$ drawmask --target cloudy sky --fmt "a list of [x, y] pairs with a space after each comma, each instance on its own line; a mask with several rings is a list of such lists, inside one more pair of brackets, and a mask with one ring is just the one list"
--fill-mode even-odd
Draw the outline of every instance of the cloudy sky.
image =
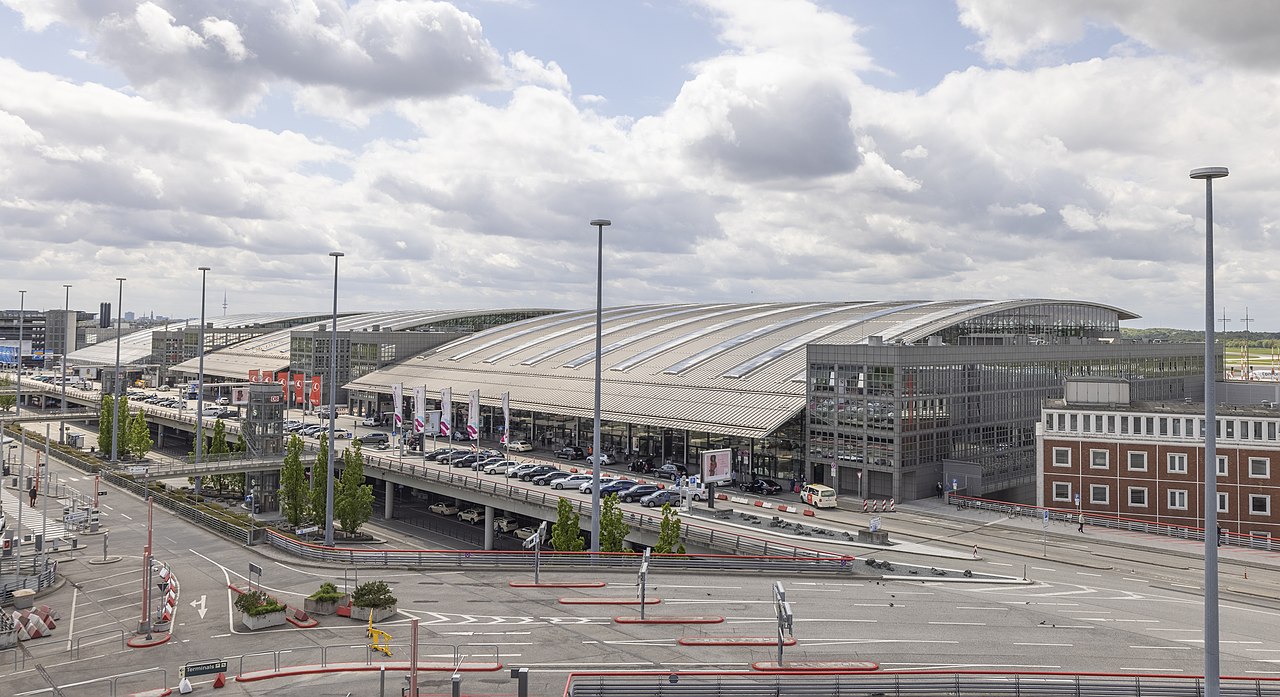
[[72, 306], [95, 311], [126, 276], [124, 310], [173, 316], [199, 315], [199, 266], [209, 266], [210, 315], [227, 293], [230, 312], [329, 308], [333, 268], [328, 251], [342, 250], [340, 308], [594, 307], [597, 216], [613, 219], [606, 231], [605, 303], [1056, 297], [1111, 303], [1144, 315], [1134, 326], [1198, 327], [1203, 324], [1204, 184], [1187, 177], [1193, 167], [1223, 164], [1233, 172], [1214, 186], [1218, 306], [1239, 330], [1246, 306], [1256, 331], [1279, 331], [1280, 241], [1280, 14], [1270, 0], [899, 0], [455, 0], [0, 0], [0, 243], [6, 249], [2, 307], [16, 307], [21, 287], [31, 308], [62, 307], [64, 282], [73, 284]]

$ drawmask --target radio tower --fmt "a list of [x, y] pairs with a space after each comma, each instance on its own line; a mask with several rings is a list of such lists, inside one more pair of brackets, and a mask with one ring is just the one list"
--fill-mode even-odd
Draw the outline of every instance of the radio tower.
[[1245, 378], [1249, 379], [1250, 372], [1249, 359], [1249, 341], [1250, 337], [1249, 332], [1249, 326], [1253, 320], [1249, 317], [1247, 305], [1244, 316], [1241, 321], [1245, 328], [1245, 344], [1244, 367]]
[[224, 318], [227, 313], [228, 302], [227, 304], [227, 294], [224, 288], [224, 299], [222, 305]]

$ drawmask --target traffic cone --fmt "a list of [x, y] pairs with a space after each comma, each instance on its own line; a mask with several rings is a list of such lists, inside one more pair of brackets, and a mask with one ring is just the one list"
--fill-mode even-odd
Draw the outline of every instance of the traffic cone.
[[221, 688], [225, 687], [225, 675], [222, 673], [218, 673], [213, 683], [213, 688]]

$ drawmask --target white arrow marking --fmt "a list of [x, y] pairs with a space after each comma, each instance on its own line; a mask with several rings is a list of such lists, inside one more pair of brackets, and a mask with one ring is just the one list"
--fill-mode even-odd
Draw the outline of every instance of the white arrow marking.
[[206, 604], [206, 595], [201, 595], [198, 600], [194, 600], [189, 604], [196, 609], [200, 618], [203, 619], [207, 611]]

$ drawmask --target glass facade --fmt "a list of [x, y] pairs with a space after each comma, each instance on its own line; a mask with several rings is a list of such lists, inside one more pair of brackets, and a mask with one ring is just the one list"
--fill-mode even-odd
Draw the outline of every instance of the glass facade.
[[1203, 347], [1193, 344], [1024, 343], [1013, 345], [974, 345], [942, 346], [936, 345], [811, 345], [808, 349], [807, 427], [809, 476], [846, 494], [907, 500], [934, 495], [943, 478], [944, 460], [975, 464], [981, 471], [981, 495], [1035, 483], [1035, 427], [1043, 400], [1062, 397], [1065, 379], [1074, 376], [1120, 377], [1130, 380], [1133, 399], [1153, 401], [1203, 397]]

